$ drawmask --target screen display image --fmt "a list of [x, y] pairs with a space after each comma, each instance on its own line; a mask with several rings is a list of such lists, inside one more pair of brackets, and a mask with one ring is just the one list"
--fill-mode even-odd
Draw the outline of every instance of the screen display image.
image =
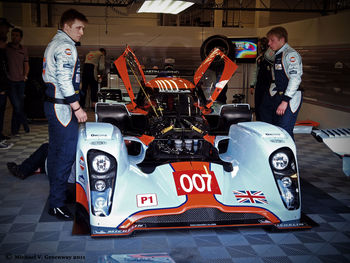
[[258, 54], [258, 49], [257, 45], [258, 39], [256, 38], [231, 38], [232, 43], [235, 47], [235, 57], [237, 62], [246, 63], [250, 63], [255, 62], [256, 59]]

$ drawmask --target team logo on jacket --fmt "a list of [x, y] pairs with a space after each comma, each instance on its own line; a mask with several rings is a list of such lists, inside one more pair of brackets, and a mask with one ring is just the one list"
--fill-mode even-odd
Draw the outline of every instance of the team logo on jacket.
[[233, 192], [239, 204], [240, 203], [245, 203], [262, 204], [266, 204], [268, 203], [265, 196], [262, 191], [258, 191], [240, 190], [238, 191], [234, 190]]
[[173, 175], [175, 183], [178, 196], [182, 195], [195, 194], [221, 194], [221, 193], [214, 171], [209, 171], [205, 170], [197, 170], [177, 171], [173, 172]]
[[290, 62], [294, 63], [295, 61], [296, 63], [296, 58], [295, 57], [291, 57], [290, 60]]
[[65, 54], [67, 55], [71, 55], [72, 53], [71, 49], [67, 48], [66, 50], [65, 48]]
[[45, 74], [47, 62], [46, 63], [46, 59], [44, 56], [43, 61], [43, 74]]

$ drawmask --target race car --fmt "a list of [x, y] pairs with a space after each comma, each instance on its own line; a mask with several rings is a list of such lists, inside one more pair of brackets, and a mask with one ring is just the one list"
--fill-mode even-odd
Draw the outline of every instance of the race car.
[[131, 48], [127, 47], [123, 53], [114, 63], [128, 93], [129, 102], [96, 103], [96, 122], [88, 122], [80, 127], [76, 158], [76, 222], [86, 223], [92, 236], [128, 235], [137, 230], [245, 226], [274, 226], [282, 229], [289, 228], [304, 228], [308, 226], [301, 222], [301, 196], [295, 144], [287, 132], [280, 128], [266, 123], [252, 121], [252, 114], [248, 104], [221, 104], [215, 101], [220, 93], [237, 69], [237, 65], [218, 49], [214, 49], [202, 63], [194, 75], [193, 81], [177, 77], [162, 77], [146, 81], [142, 68]]

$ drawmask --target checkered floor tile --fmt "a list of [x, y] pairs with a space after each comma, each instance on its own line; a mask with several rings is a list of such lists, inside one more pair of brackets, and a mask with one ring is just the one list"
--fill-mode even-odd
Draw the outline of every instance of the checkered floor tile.
[[25, 180], [21, 180], [10, 175], [6, 167], [6, 162], [13, 161], [19, 163], [48, 139], [46, 124], [31, 124], [31, 132], [27, 134], [21, 134], [20, 138], [12, 139], [14, 146], [9, 150], [0, 150], [0, 262], [104, 262], [105, 256], [117, 254], [156, 253], [167, 253], [176, 263], [199, 262], [237, 262], [241, 263], [276, 262], [350, 262], [350, 179], [342, 173], [342, 161], [329, 150], [324, 144], [318, 142], [308, 134], [296, 134], [296, 140], [301, 179], [313, 186], [316, 192], [321, 190], [339, 202], [336, 208], [322, 198], [307, 211], [307, 215], [319, 225], [307, 231], [283, 232], [273, 232], [260, 228], [240, 228], [138, 232], [130, 237], [116, 238], [93, 238], [84, 235], [78, 236], [72, 236], [72, 222], [40, 222], [40, 218], [47, 200], [49, 187], [47, 177], [43, 174], [31, 176]]

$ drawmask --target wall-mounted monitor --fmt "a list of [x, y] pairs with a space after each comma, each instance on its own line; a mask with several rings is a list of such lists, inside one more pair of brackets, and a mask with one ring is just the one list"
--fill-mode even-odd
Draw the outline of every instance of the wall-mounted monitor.
[[258, 55], [258, 49], [257, 45], [258, 41], [258, 38], [251, 37], [247, 37], [245, 38], [229, 38], [235, 48], [235, 58], [237, 63], [255, 63], [256, 59]]

